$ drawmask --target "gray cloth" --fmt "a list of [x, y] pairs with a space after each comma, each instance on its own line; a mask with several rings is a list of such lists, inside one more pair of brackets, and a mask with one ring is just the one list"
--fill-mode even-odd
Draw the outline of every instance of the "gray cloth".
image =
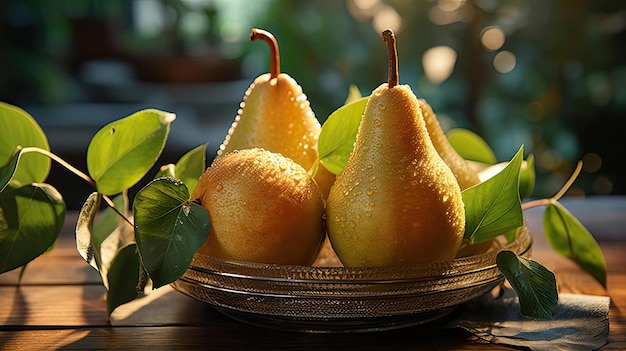
[[596, 350], [607, 343], [609, 331], [609, 310], [610, 298], [606, 296], [596, 296], [577, 294], [559, 294], [559, 303], [551, 320], [536, 320], [523, 317], [519, 312], [519, 303], [515, 292], [510, 289], [506, 289], [504, 296], [496, 299], [488, 294], [464, 305], [465, 311], [452, 325], [464, 329], [489, 342], [518, 347], [524, 347], [534, 350], [574, 350], [578, 351], [587, 350]]

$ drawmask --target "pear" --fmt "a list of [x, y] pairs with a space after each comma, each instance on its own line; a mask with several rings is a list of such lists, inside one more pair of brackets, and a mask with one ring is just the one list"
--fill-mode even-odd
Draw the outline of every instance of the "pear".
[[388, 82], [382, 84], [372, 92], [362, 116], [353, 151], [344, 169], [338, 176], [331, 188], [327, 201], [327, 232], [332, 245], [342, 263], [346, 266], [394, 266], [427, 263], [450, 260], [454, 258], [463, 237], [465, 222], [465, 216], [460, 187], [451, 170], [438, 154], [429, 136], [419, 102], [408, 85], [398, 85], [396, 43], [392, 30], [386, 30], [382, 33], [389, 52], [389, 69]]
[[432, 108], [425, 99], [417, 99], [423, 115], [430, 138], [434, 146], [438, 153], [450, 168], [455, 176], [462, 190], [480, 183], [480, 179], [477, 173], [471, 165], [466, 160], [461, 157], [448, 141]]
[[[418, 99], [429, 135], [437, 152], [451, 169], [457, 180], [461, 189], [464, 190], [481, 182], [481, 180], [476, 170], [471, 163], [460, 156], [456, 150], [452, 147], [441, 126], [437, 117], [432, 108], [425, 99]], [[494, 240], [478, 243], [472, 243], [467, 241], [463, 241], [455, 257], [465, 257], [480, 254], [485, 252], [492, 248]]]
[[224, 154], [236, 150], [258, 147], [281, 154], [292, 159], [309, 171], [318, 159], [317, 142], [321, 126], [310, 106], [309, 102], [300, 85], [288, 74], [280, 72], [280, 61], [278, 45], [274, 35], [264, 30], [253, 28], [249, 36], [252, 41], [259, 39], [267, 42], [270, 48], [271, 62], [270, 72], [259, 76], [254, 80], [246, 91], [237, 116], [219, 150], [218, 155]]
[[280, 154], [257, 148], [250, 148], [217, 156], [200, 178], [191, 195], [191, 200], [197, 200], [209, 212], [211, 220], [209, 237], [197, 252], [202, 254], [249, 262], [302, 265], [312, 265], [320, 250], [325, 237], [324, 222], [324, 204], [322, 194], [307, 171], [300, 165]]

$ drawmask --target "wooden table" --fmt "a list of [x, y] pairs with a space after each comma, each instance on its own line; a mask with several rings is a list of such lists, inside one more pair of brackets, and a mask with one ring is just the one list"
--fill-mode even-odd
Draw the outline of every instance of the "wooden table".
[[[213, 310], [209, 305], [196, 301], [167, 287], [159, 289], [145, 297], [123, 306], [114, 312], [109, 323], [106, 318], [104, 292], [99, 276], [77, 253], [73, 236], [74, 219], [70, 217], [55, 248], [29, 264], [20, 287], [16, 286], [18, 271], [13, 271], [0, 275], [0, 349], [7, 350], [103, 350], [252, 349], [317, 350], [332, 349], [355, 350], [381, 349], [400, 350], [511, 350], [506, 346], [487, 343], [460, 329], [443, 330], [435, 324], [382, 332], [347, 334], [311, 334], [283, 332], [250, 326], [230, 319]], [[626, 197], [565, 198], [562, 203], [583, 222], [599, 241], [606, 257], [608, 268], [608, 290], [603, 288], [571, 262], [556, 255], [547, 245], [543, 236], [541, 220], [543, 208], [536, 208], [525, 211], [535, 239], [533, 257], [556, 274], [560, 291], [596, 295], [607, 295], [611, 297], [609, 343], [601, 350], [625, 350], [626, 344]]]

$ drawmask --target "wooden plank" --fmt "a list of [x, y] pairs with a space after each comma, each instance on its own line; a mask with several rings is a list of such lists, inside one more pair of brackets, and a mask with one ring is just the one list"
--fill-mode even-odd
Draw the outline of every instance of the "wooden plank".
[[195, 300], [174, 290], [168, 286], [155, 290], [143, 297], [121, 306], [112, 314], [110, 324], [106, 318], [105, 290], [103, 286], [93, 285], [80, 286], [76, 285], [57, 286], [49, 286], [0, 287], [0, 321], [0, 325], [17, 328], [56, 327], [115, 326], [143, 325], [147, 326], [162, 325], [207, 325], [206, 317], [217, 314], [209, 305]]
[[7, 332], [0, 332], [0, 344], [8, 350], [28, 349], [33, 350], [61, 349], [66, 350], [151, 350], [188, 350], [195, 349], [240, 350], [264, 349], [279, 350], [327, 350], [331, 349], [352, 350], [438, 350], [443, 348], [447, 350], [512, 350], [500, 345], [489, 345], [461, 330], [446, 330], [414, 327], [402, 330], [359, 334], [318, 334], [288, 333], [243, 325], [234, 326], [228, 323], [221, 325], [213, 325], [209, 328], [199, 327], [134, 327], [109, 329], [105, 328], [54, 330], [38, 330]]
[[[54, 249], [50, 255], [46, 254], [39, 257], [28, 264], [22, 278], [21, 285], [48, 285], [89, 284], [102, 284], [102, 280], [99, 273], [86, 262], [77, 252], [72, 256], [53, 255]], [[19, 268], [0, 275], [0, 286], [13, 286], [17, 285], [21, 268]]]

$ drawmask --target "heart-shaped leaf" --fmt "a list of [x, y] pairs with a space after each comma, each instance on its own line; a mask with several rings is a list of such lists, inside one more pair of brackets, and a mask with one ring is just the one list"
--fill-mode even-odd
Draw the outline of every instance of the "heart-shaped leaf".
[[107, 195], [117, 194], [131, 187], [144, 177], [159, 157], [163, 149], [170, 130], [170, 125], [175, 118], [175, 114], [151, 109], [140, 111], [122, 119], [109, 123], [98, 131], [89, 144], [87, 152], [87, 167], [90, 175], [95, 181], [98, 192]]
[[368, 97], [364, 97], [353, 101], [339, 108], [332, 113], [325, 122], [321, 129], [318, 142], [319, 159], [321, 164], [332, 173], [339, 174], [344, 168], [353, 149], [361, 118], [367, 103]]
[[520, 306], [520, 312], [525, 316], [540, 319], [550, 319], [558, 303], [558, 292], [556, 286], [556, 280], [554, 274], [539, 263], [533, 260], [519, 256], [510, 251], [504, 250], [497, 255], [496, 261], [499, 269], [509, 282], [518, 295]]
[[503, 170], [489, 179], [475, 186], [465, 189], [462, 193], [466, 214], [466, 228], [464, 239], [474, 242], [482, 242], [493, 238], [509, 230], [522, 226], [523, 222], [523, 216], [519, 194], [519, 183], [520, 171], [523, 155], [523, 147], [521, 147], [513, 158]]
[[572, 260], [587, 272], [593, 276], [602, 286], [606, 288], [606, 265], [604, 257], [600, 247], [594, 238], [589, 232], [564, 206], [555, 200], [546, 206], [543, 220], [545, 236], [548, 242], [555, 251], [563, 256]]
[[185, 184], [180, 181], [170, 178], [159, 178], [146, 185], [136, 196], [133, 203], [133, 210], [135, 222], [135, 235], [144, 266], [153, 282], [154, 289], [170, 283], [180, 277], [188, 268], [192, 258], [199, 247], [206, 241], [210, 227], [208, 212], [198, 204], [189, 201], [189, 193]]
[[107, 308], [107, 317], [111, 315], [115, 308], [133, 300], [138, 296], [136, 288], [140, 278], [140, 257], [135, 243], [129, 243], [118, 250], [111, 262], [108, 270], [107, 279], [109, 285], [106, 302]]
[[17, 268], [31, 261], [43, 253], [54, 244], [61, 230], [65, 216], [65, 204], [61, 196], [56, 189], [49, 185], [44, 183], [28, 185], [16, 189], [9, 185], [0, 195], [0, 273]]
[[[8, 158], [13, 156], [18, 146], [25, 147], [38, 147], [48, 151], [50, 150], [46, 135], [32, 116], [22, 109], [15, 106], [0, 102], [0, 162], [5, 162]], [[18, 166], [12, 178], [21, 185], [44, 182], [48, 176], [51, 166], [51, 161], [47, 156], [36, 153], [31, 153], [22, 155]]]

